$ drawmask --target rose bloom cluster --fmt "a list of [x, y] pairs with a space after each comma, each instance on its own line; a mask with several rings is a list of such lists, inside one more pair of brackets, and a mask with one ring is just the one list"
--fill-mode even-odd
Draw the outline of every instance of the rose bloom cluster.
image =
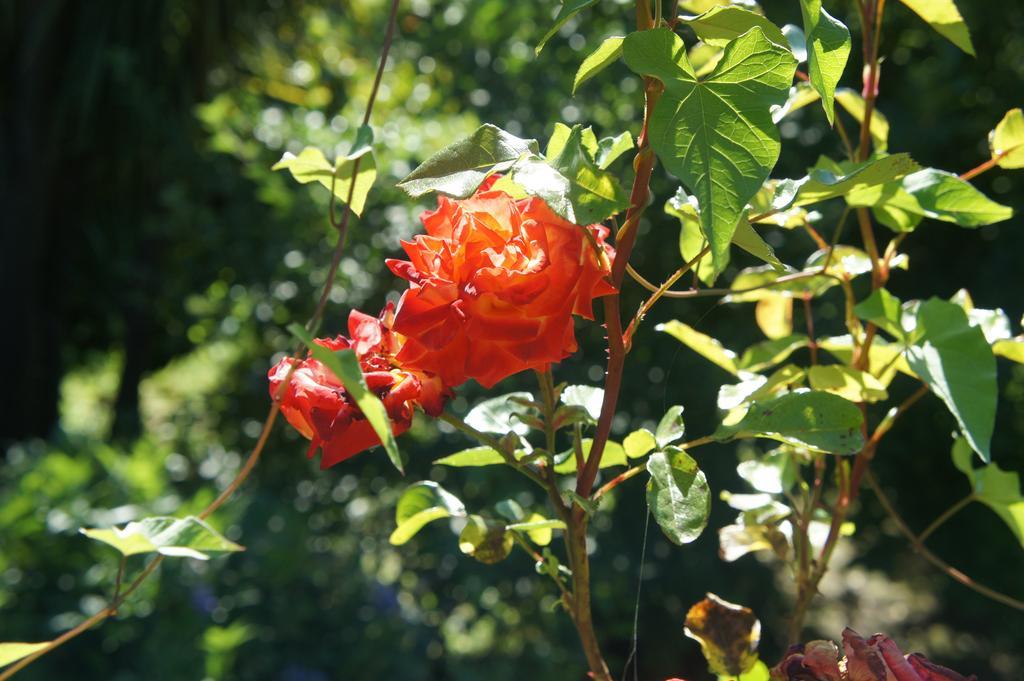
[[[409, 429], [416, 406], [431, 416], [439, 416], [454, 388], [472, 378], [487, 388], [520, 371], [545, 369], [576, 351], [573, 314], [593, 320], [593, 299], [615, 292], [607, 278], [614, 251], [605, 241], [609, 231], [601, 225], [579, 226], [560, 218], [539, 198], [516, 199], [492, 187], [498, 176], [492, 176], [470, 197], [461, 201], [440, 196], [438, 208], [421, 216], [426, 233], [402, 244], [409, 260], [388, 260], [389, 269], [410, 284], [395, 307], [389, 306], [376, 318], [354, 310], [349, 316], [349, 335], [315, 341], [330, 350], [352, 349], [358, 358], [368, 386], [383, 402], [396, 435]], [[322, 449], [321, 468], [327, 468], [381, 442], [378, 436], [339, 380], [320, 362], [310, 357], [301, 361], [286, 357], [269, 372], [271, 396], [280, 401], [282, 415], [310, 442], [309, 457]]]

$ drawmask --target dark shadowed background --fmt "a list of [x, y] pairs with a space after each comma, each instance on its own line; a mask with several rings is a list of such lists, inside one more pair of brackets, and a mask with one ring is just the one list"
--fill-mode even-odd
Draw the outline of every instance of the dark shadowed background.
[[[269, 170], [283, 152], [314, 144], [327, 152], [350, 141], [368, 93], [387, 10], [384, 0], [0, 0], [0, 292], [5, 308], [1, 345], [5, 376], [0, 426], [0, 641], [47, 640], [105, 605], [118, 563], [111, 550], [77, 535], [77, 528], [200, 509], [235, 475], [268, 407], [265, 371], [289, 342], [284, 327], [311, 314], [333, 245], [324, 191]], [[412, 464], [402, 480], [378, 450], [321, 473], [304, 455], [305, 441], [280, 427], [251, 481], [213, 523], [249, 550], [209, 562], [169, 561], [113, 621], [48, 656], [17, 678], [180, 681], [196, 679], [561, 681], [582, 678], [583, 661], [567, 617], [551, 608], [556, 596], [523, 553], [491, 568], [464, 558], [442, 522], [399, 549], [388, 545], [395, 500], [407, 483], [432, 476], [476, 506], [508, 496], [539, 505], [524, 482], [503, 468], [444, 470], [429, 462], [468, 443], [425, 422], [402, 439]], [[546, 139], [555, 121], [592, 123], [600, 136], [637, 129], [642, 103], [638, 80], [618, 64], [570, 97], [571, 79], [581, 59], [606, 37], [631, 28], [631, 4], [605, 0], [567, 25], [537, 59], [532, 51], [555, 9], [555, 2], [411, 0], [402, 4], [398, 35], [374, 116], [380, 174], [364, 219], [355, 222], [325, 328], [339, 333], [351, 307], [374, 313], [398, 286], [382, 264], [418, 226], [417, 217], [431, 200], [409, 201], [393, 185], [430, 153], [488, 121], [521, 136]], [[1024, 662], [1024, 616], [959, 586], [915, 556], [865, 491], [854, 538], [844, 544], [811, 618], [811, 633], [835, 638], [847, 623], [864, 633], [882, 629], [910, 648], [982, 679], [1019, 680]], [[960, 0], [980, 56], [973, 60], [943, 40], [898, 3], [889, 3], [880, 107], [892, 123], [891, 150], [910, 152], [920, 164], [961, 172], [987, 159], [986, 134], [1009, 108], [1024, 104], [1024, 5]], [[681, 633], [685, 610], [708, 590], [755, 609], [764, 624], [764, 658], [777, 659], [789, 595], [779, 565], [750, 556], [728, 565], [718, 560], [716, 530], [736, 512], [716, 501], [706, 535], [685, 549], [670, 546], [652, 526], [639, 602], [639, 678], [703, 677], [699, 647]], [[660, 416], [668, 404], [684, 404], [690, 434], [705, 435], [717, 422], [715, 395], [728, 376], [652, 328], [659, 319], [679, 318], [739, 349], [759, 339], [749, 308], [701, 300], [656, 307], [629, 360], [619, 434]], [[976, 232], [929, 220], [905, 243], [913, 274], [896, 272], [890, 289], [904, 299], [970, 290], [978, 307], [1003, 307], [1016, 324], [1024, 311], [1024, 223], [1020, 217]], [[948, 459], [953, 418], [930, 397], [887, 437], [874, 469], [912, 526], [919, 529], [969, 490]], [[596, 521], [595, 610], [610, 665], [618, 673], [629, 651], [646, 505], [638, 482], [623, 489]], [[979, 581], [1024, 598], [1024, 552], [994, 513], [970, 506], [929, 540], [935, 551]], [[660, 171], [633, 264], [656, 280], [679, 265], [677, 222], [657, 209], [678, 185]], [[1010, 470], [1024, 470], [1024, 367], [1001, 363], [995, 460]], [[818, 106], [787, 119], [777, 177], [800, 177], [820, 154], [841, 155]], [[599, 326], [579, 326], [583, 353], [557, 369], [558, 380], [599, 383], [603, 341]], [[698, 452], [714, 491], [743, 488], [735, 473], [736, 447], [719, 445]], [[1024, 211], [1024, 173], [995, 170], [976, 180], [990, 197]], [[784, 261], [800, 261], [813, 246], [798, 232], [770, 236]], [[763, 3], [773, 21], [800, 23], [796, 1]], [[823, 332], [839, 329], [838, 306], [821, 306]], [[851, 2], [829, 2], [827, 8], [855, 27]], [[483, 393], [467, 385], [454, 407], [463, 410]], [[859, 89], [856, 48], [843, 84]], [[525, 375], [504, 381], [501, 392], [534, 386]], [[630, 286], [625, 309], [633, 309], [641, 294]], [[839, 214], [831, 204], [823, 209], [825, 225]], [[896, 384], [897, 399], [913, 386]]]

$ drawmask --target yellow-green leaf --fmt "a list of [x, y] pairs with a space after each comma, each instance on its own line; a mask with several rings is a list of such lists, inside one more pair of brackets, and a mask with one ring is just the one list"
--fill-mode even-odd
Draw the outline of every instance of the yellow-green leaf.
[[969, 55], [976, 56], [968, 28], [953, 0], [901, 0], [904, 4], [923, 19], [937, 32]]
[[989, 141], [992, 158], [997, 160], [999, 166], [1006, 169], [1024, 168], [1024, 113], [1021, 108], [1016, 108], [1009, 111], [990, 134]]
[[185, 518], [163, 517], [152, 517], [129, 523], [124, 528], [96, 529], [80, 529], [83, 535], [114, 547], [125, 556], [154, 552], [173, 557], [188, 557], [207, 561], [210, 553], [238, 552], [244, 550], [241, 546], [227, 539], [199, 518], [190, 516]]
[[4, 667], [43, 649], [47, 648], [51, 642], [33, 643], [13, 642], [7, 643], [0, 643], [0, 667]]

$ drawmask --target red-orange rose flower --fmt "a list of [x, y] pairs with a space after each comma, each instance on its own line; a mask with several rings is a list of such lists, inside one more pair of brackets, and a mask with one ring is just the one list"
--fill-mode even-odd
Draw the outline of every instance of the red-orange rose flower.
[[[605, 279], [613, 249], [604, 243], [609, 231], [598, 224], [583, 228], [559, 217], [540, 198], [514, 199], [504, 192], [491, 189], [488, 181], [472, 197], [459, 201], [440, 196], [438, 209], [421, 216], [427, 233], [402, 244], [410, 261], [391, 260], [387, 263], [394, 273], [411, 283], [397, 306], [394, 330], [407, 338], [397, 357], [400, 364], [439, 374], [447, 385], [457, 385], [472, 377], [488, 388], [507, 376], [529, 369], [542, 370], [576, 351], [572, 314], [592, 319], [593, 298], [615, 292]], [[589, 231], [599, 249], [594, 248], [584, 231]]]
[[[321, 468], [325, 469], [381, 442], [362, 412], [334, 374], [320, 362], [310, 357], [299, 362], [281, 399], [281, 411], [289, 423], [311, 442], [308, 452], [310, 458], [322, 448]], [[382, 401], [391, 420], [393, 434], [398, 435], [410, 428], [414, 405], [418, 404], [431, 416], [439, 415], [451, 393], [441, 382], [439, 377], [416, 371], [405, 371], [394, 364], [394, 356], [401, 348], [401, 339], [391, 332], [393, 309], [390, 305], [378, 319], [353, 310], [349, 318], [350, 339], [340, 335], [333, 339], [315, 339], [316, 343], [333, 351], [352, 348], [358, 357], [368, 386]], [[269, 372], [271, 397], [275, 397], [295, 360], [286, 357]]]

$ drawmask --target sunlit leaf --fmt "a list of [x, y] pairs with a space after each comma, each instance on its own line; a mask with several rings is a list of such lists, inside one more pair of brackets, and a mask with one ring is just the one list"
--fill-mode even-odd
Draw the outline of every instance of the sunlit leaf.
[[517, 159], [527, 154], [540, 152], [535, 140], [521, 139], [491, 124], [484, 124], [471, 135], [448, 146], [431, 156], [397, 185], [411, 196], [416, 198], [433, 190], [459, 199], [472, 194], [490, 173], [507, 171]]
[[659, 447], [663, 447], [684, 437], [685, 433], [685, 425], [683, 417], [684, 408], [679, 405], [674, 405], [669, 408], [660, 420], [655, 432], [655, 441]]
[[51, 645], [51, 642], [32, 643], [16, 642], [10, 642], [8, 643], [0, 643], [0, 667], [6, 666], [46, 648]]
[[696, 330], [684, 323], [676, 320], [657, 325], [656, 330], [667, 333], [675, 338], [694, 351], [728, 372], [735, 375], [738, 371], [736, 354], [730, 350], [726, 349], [719, 341]]
[[669, 447], [664, 451], [658, 451], [652, 454], [647, 461], [647, 469], [651, 477], [647, 486], [647, 502], [652, 514], [665, 534], [674, 544], [681, 545], [692, 542], [699, 537], [706, 525], [710, 511], [710, 493], [705, 476], [691, 456], [678, 447]]
[[643, 456], [652, 451], [658, 447], [658, 443], [654, 434], [646, 429], [642, 428], [628, 434], [624, 439], [622, 444], [625, 452], [628, 458], [638, 458]]
[[478, 404], [463, 418], [466, 424], [482, 432], [503, 435], [510, 432], [525, 435], [529, 433], [530, 427], [517, 418], [516, 414], [525, 412], [526, 408], [515, 400], [532, 400], [533, 396], [526, 392], [514, 392], [484, 400]]
[[766, 438], [827, 453], [851, 455], [857, 453], [865, 445], [861, 430], [863, 415], [855, 404], [836, 395], [818, 391], [801, 391], [786, 394], [765, 401], [755, 402], [738, 422], [722, 425], [714, 432], [714, 437], [719, 440], [750, 437]]
[[728, 675], [734, 678], [750, 670], [758, 662], [757, 649], [760, 638], [760, 622], [750, 609], [726, 601], [709, 592], [705, 599], [691, 607], [686, 615], [684, 634], [700, 643], [702, 652], [712, 673], [720, 675]]
[[557, 529], [562, 530], [566, 530], [566, 524], [560, 520], [548, 519], [538, 513], [532, 513], [525, 521], [508, 525], [506, 529], [512, 531], [524, 532], [533, 542], [539, 546], [547, 546], [552, 541], [552, 530]]
[[404, 468], [400, 453], [393, 432], [393, 427], [385, 407], [378, 397], [367, 386], [360, 363], [353, 350], [347, 349], [334, 352], [314, 342], [312, 337], [304, 327], [294, 322], [287, 328], [291, 333], [305, 344], [314, 358], [326, 366], [342, 384], [349, 395], [356, 403], [382, 443], [391, 463], [403, 474]]
[[[866, 113], [866, 103], [860, 94], [849, 88], [842, 87], [835, 90], [835, 99], [857, 122], [862, 124]], [[876, 152], [883, 152], [887, 150], [890, 126], [887, 118], [876, 108], [872, 114], [869, 126], [870, 135]]]
[[[628, 207], [628, 197], [614, 175], [598, 167], [593, 155], [599, 151], [591, 129], [576, 125], [571, 128], [557, 123], [556, 128], [547, 148], [546, 159], [534, 158], [523, 159], [512, 167], [510, 178], [530, 194], [543, 198], [550, 208], [569, 221], [586, 225], [602, 221]], [[592, 144], [585, 144], [585, 135], [588, 135]]]
[[622, 43], [625, 37], [619, 36], [606, 38], [597, 49], [583, 60], [575, 76], [572, 89], [574, 95], [580, 85], [592, 78], [609, 65], [618, 59], [622, 53]]
[[788, 46], [789, 42], [781, 29], [761, 14], [733, 5], [718, 5], [697, 16], [679, 16], [680, 23], [689, 25], [701, 41], [715, 47], [725, 47], [731, 42], [755, 27], [759, 28], [767, 39], [779, 46]]
[[241, 546], [227, 539], [199, 518], [190, 516], [185, 518], [163, 517], [152, 517], [129, 523], [124, 528], [98, 529], [80, 529], [81, 533], [90, 538], [111, 545], [125, 556], [149, 553], [159, 553], [166, 556], [185, 557], [207, 560], [211, 553], [237, 552], [244, 550]]
[[481, 446], [464, 450], [441, 458], [434, 461], [435, 464], [456, 467], [475, 467], [502, 464], [506, 461], [499, 452], [487, 446]]
[[561, 392], [561, 401], [566, 405], [582, 407], [595, 421], [600, 417], [604, 396], [604, 390], [601, 388], [583, 385], [569, 385]]
[[477, 515], [470, 515], [465, 526], [459, 536], [459, 547], [463, 554], [469, 555], [484, 564], [495, 564], [505, 559], [511, 552], [515, 541], [513, 535], [507, 531], [503, 524], [487, 520]]
[[824, 110], [830, 125], [834, 120], [834, 103], [835, 89], [845, 68], [851, 49], [851, 39], [849, 30], [844, 24], [827, 13], [821, 6], [821, 0], [801, 0], [800, 4], [802, 13], [807, 47], [808, 73], [811, 84], [820, 95]]
[[755, 309], [755, 317], [757, 325], [766, 336], [771, 339], [778, 339], [790, 335], [793, 331], [793, 298], [781, 295], [771, 295], [763, 298], [757, 302]]
[[887, 399], [888, 394], [884, 385], [876, 378], [870, 374], [844, 365], [818, 365], [808, 368], [807, 375], [809, 384], [812, 389], [833, 393], [853, 402], [866, 402], [871, 403]]
[[[628, 464], [625, 451], [619, 443], [609, 440], [605, 445], [600, 464], [601, 469], [617, 466], [623, 466]], [[559, 455], [562, 460], [554, 466], [554, 472], [561, 474], [576, 474], [576, 468], [575, 454], [572, 449]], [[592, 438], [583, 438], [580, 443], [584, 461], [588, 458], [593, 442]]]
[[1024, 364], [1024, 339], [1013, 339], [1009, 340], [997, 341], [992, 347], [994, 354], [1011, 360], [1018, 363]]
[[953, 0], [901, 0], [904, 4], [923, 19], [937, 32], [969, 55], [976, 56], [968, 28]]
[[762, 551], [770, 551], [784, 559], [788, 551], [789, 545], [786, 536], [777, 527], [770, 525], [753, 525], [733, 524], [722, 527], [719, 531], [719, 557], [726, 562], [733, 562], [747, 554]]
[[807, 346], [809, 341], [807, 336], [803, 334], [792, 334], [785, 337], [760, 342], [745, 350], [736, 366], [742, 371], [757, 372], [783, 362], [795, 351]]
[[971, 446], [986, 463], [991, 460], [990, 443], [994, 428], [997, 400], [996, 364], [992, 351], [980, 328], [971, 326], [963, 309], [954, 303], [933, 298], [920, 304], [917, 315], [917, 329], [922, 338], [905, 352], [909, 365], [937, 396], [943, 400], [959, 424]]
[[736, 468], [738, 475], [754, 488], [760, 492], [771, 494], [778, 494], [788, 491], [795, 483], [799, 475], [798, 467], [794, 461], [793, 449], [784, 445], [757, 458], [739, 463]]
[[799, 188], [792, 202], [784, 205], [803, 206], [842, 196], [854, 191], [882, 185], [902, 178], [922, 168], [907, 154], [901, 153], [883, 157], [858, 164], [843, 166], [824, 157], [820, 158], [805, 178], [796, 181]]
[[905, 333], [901, 323], [902, 315], [902, 302], [885, 289], [877, 289], [867, 298], [856, 305], [853, 309], [855, 315], [864, 320], [873, 323], [893, 336], [897, 339], [904, 339]]
[[1007, 169], [1024, 168], [1024, 112], [1020, 107], [1010, 110], [991, 132], [989, 136], [989, 144], [992, 158], [996, 159], [999, 166]]
[[656, 29], [629, 34], [623, 44], [623, 59], [634, 72], [659, 79], [666, 86], [649, 120], [650, 143], [667, 170], [677, 177], [697, 196], [705, 235], [710, 239], [712, 260], [717, 263], [725, 259], [737, 224], [747, 203], [756, 194], [774, 166], [780, 151], [779, 133], [771, 119], [771, 107], [785, 103], [797, 61], [787, 49], [771, 42], [759, 28], [753, 28], [729, 44], [721, 61], [707, 77], [698, 79], [687, 57], [685, 46], [680, 38], [667, 29]]
[[934, 169], [926, 169], [911, 174], [899, 181], [852, 192], [847, 195], [847, 202], [852, 206], [885, 206], [966, 227], [977, 227], [1002, 221], [1012, 217], [1012, 208], [994, 202], [967, 182], [951, 173]]
[[[306, 147], [297, 156], [287, 151], [280, 161], [273, 166], [272, 170], [289, 170], [296, 181], [304, 184], [316, 181], [329, 189], [333, 188], [335, 197], [342, 202], [348, 202], [350, 191], [352, 194], [351, 211], [358, 216], [362, 215], [368, 194], [376, 179], [377, 172], [374, 157], [368, 146], [360, 146], [352, 152], [355, 156], [338, 158], [336, 167], [329, 163], [323, 153], [315, 147]], [[353, 171], [355, 171], [355, 187], [353, 188]]]
[[435, 520], [456, 516], [463, 516], [466, 512], [464, 505], [459, 499], [431, 480], [413, 484], [404, 491], [396, 507], [396, 528], [390, 536], [389, 541], [392, 545], [401, 545], [406, 543], [427, 524]]

